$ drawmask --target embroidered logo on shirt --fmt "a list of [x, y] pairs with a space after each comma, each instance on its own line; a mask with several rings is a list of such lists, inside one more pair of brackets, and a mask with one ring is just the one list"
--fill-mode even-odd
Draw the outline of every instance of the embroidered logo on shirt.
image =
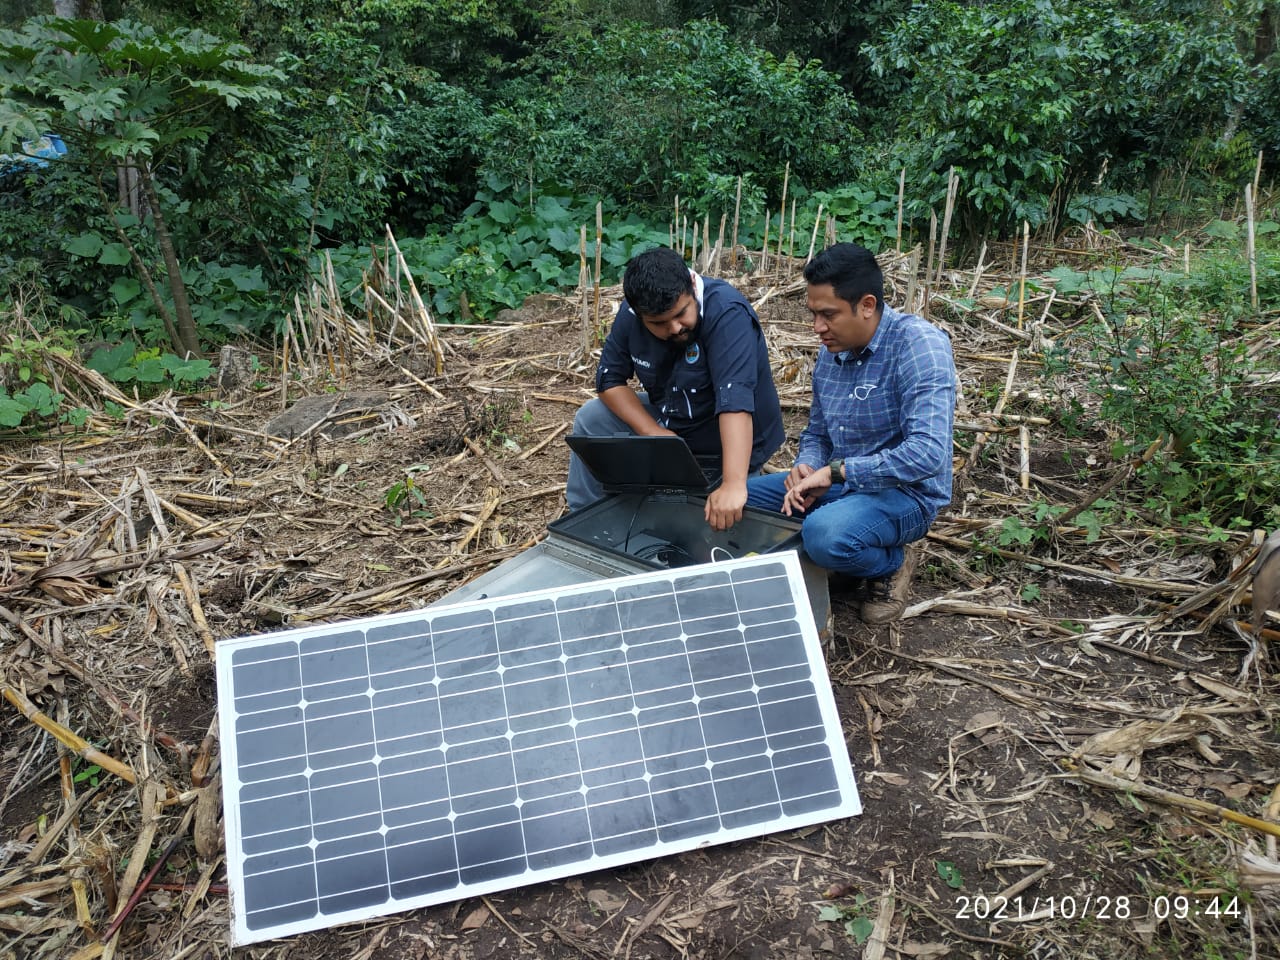
[[860, 401], [864, 401], [868, 399], [872, 391], [877, 388], [878, 384], [862, 384], [855, 387], [853, 394], [854, 398]]
[[685, 363], [692, 364], [696, 363], [700, 356], [700, 349], [698, 343], [693, 343], [688, 346], [685, 353]]
[[633, 355], [631, 358], [634, 365], [648, 369], [651, 365], [649, 361], [640, 358]]

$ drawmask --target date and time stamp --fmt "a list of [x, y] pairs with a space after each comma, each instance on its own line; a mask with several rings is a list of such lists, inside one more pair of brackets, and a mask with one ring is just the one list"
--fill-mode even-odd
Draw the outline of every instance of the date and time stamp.
[[1148, 897], [1135, 895], [991, 896], [977, 895], [957, 895], [954, 899], [954, 918], [958, 920], [1029, 922], [1058, 920], [1107, 922], [1145, 921], [1174, 922], [1202, 920], [1234, 921], [1244, 916], [1244, 907], [1237, 896], [1156, 895]]

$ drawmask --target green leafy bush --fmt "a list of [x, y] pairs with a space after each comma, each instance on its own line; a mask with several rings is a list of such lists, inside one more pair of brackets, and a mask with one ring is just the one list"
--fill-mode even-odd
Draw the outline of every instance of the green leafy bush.
[[[1099, 365], [1092, 386], [1100, 401], [1101, 418], [1118, 439], [1116, 456], [1130, 456], [1163, 439], [1167, 446], [1138, 474], [1148, 493], [1148, 508], [1179, 519], [1191, 518], [1221, 526], [1270, 526], [1280, 522], [1280, 424], [1274, 386], [1267, 386], [1280, 367], [1275, 351], [1251, 351], [1248, 267], [1236, 249], [1222, 248], [1202, 257], [1189, 277], [1177, 272], [1148, 271], [1146, 278], [1115, 268], [1104, 281], [1104, 271], [1095, 271], [1093, 290], [1104, 304], [1103, 318], [1084, 327], [1076, 339], [1088, 359]], [[1280, 250], [1265, 250], [1260, 268], [1259, 287], [1274, 290], [1280, 285]]]
[[1014, 0], [978, 5], [937, 0], [915, 6], [883, 36], [864, 48], [880, 85], [880, 100], [894, 108], [886, 163], [906, 167], [912, 220], [923, 223], [943, 206], [949, 169], [958, 170], [961, 187], [955, 217], [962, 233], [974, 247], [985, 234], [1010, 235], [1023, 223], [1061, 225], [1074, 195], [1086, 189], [1097, 196], [1105, 186], [1115, 195], [1156, 182], [1162, 170], [1191, 161], [1200, 138], [1218, 135], [1227, 127], [1233, 105], [1249, 101], [1249, 70], [1236, 47], [1231, 21], [1190, 17], [1161, 20], [1158, 44], [1141, 9], [1099, 0]]
[[[581, 226], [589, 224], [587, 251], [589, 261], [595, 263], [595, 201], [546, 190], [531, 204], [511, 192], [514, 186], [493, 174], [451, 231], [425, 237], [399, 239], [399, 246], [438, 320], [490, 319], [501, 309], [519, 307], [531, 293], [570, 288], [579, 283]], [[605, 204], [601, 258], [605, 284], [616, 282], [626, 261], [637, 251], [668, 243], [667, 231], [653, 229], [636, 216], [619, 214], [612, 204]], [[368, 248], [346, 247], [330, 254], [341, 288], [350, 291], [353, 307], [361, 303], [360, 275], [368, 262]]]
[[625, 206], [665, 212], [677, 193], [697, 217], [733, 212], [724, 180], [753, 172], [767, 194], [778, 197], [787, 163], [795, 180], [823, 186], [840, 182], [856, 169], [858, 153], [847, 148], [855, 120], [854, 102], [839, 88], [835, 76], [813, 61], [804, 64], [792, 56], [780, 58], [733, 39], [722, 25], [707, 21], [691, 21], [679, 29], [655, 29], [634, 24], [609, 24], [598, 32], [560, 39], [521, 65], [525, 75], [501, 88], [488, 128], [480, 169], [529, 186], [554, 181], [579, 194], [608, 194]]

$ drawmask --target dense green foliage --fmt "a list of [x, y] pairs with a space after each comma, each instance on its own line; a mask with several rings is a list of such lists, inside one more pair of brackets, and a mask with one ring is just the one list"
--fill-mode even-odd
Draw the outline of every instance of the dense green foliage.
[[[1153, 184], [1160, 174], [1202, 149], [1227, 156], [1236, 145], [1223, 135], [1236, 108], [1248, 96], [1249, 71], [1227, 24], [1170, 20], [1160, 24], [1158, 43], [1143, 12], [1106, 0], [1053, 3], [1042, 0], [1015, 0], [1005, 3], [976, 5], [942, 2], [916, 5], [881, 41], [866, 48], [885, 89], [893, 91], [902, 116], [893, 150], [895, 162], [905, 165], [919, 216], [927, 206], [941, 207], [948, 169], [955, 167], [961, 178], [959, 222], [973, 240], [992, 231], [1007, 235], [1025, 220], [1035, 225], [1063, 222], [1074, 198], [1087, 187], [1129, 191]], [[1231, 173], [1253, 172], [1245, 146], [1245, 168]]]
[[[673, 196], [685, 198], [695, 216], [718, 215], [733, 206], [737, 175], [751, 175], [750, 187], [777, 196], [788, 164], [801, 183], [842, 183], [856, 172], [856, 158], [843, 143], [857, 134], [853, 104], [829, 72], [791, 56], [782, 59], [732, 40], [724, 27], [704, 20], [678, 29], [655, 30], [634, 25], [608, 26], [601, 35], [564, 38], [528, 60], [520, 77], [501, 87], [501, 103], [485, 130], [488, 146], [481, 167], [529, 184], [555, 183], [582, 193], [610, 193], [621, 203], [643, 209], [667, 208]], [[618, 130], [619, 118], [626, 118], [626, 130]]]
[[[62, 136], [69, 153], [42, 166], [0, 159], [0, 321], [11, 318], [0, 363], [0, 425], [29, 424], [65, 415], [48, 363], [92, 337], [113, 344], [89, 362], [120, 384], [182, 388], [209, 373], [198, 353], [228, 338], [273, 338], [285, 311], [327, 258], [353, 305], [361, 304], [360, 276], [388, 224], [441, 320], [489, 319], [534, 292], [578, 283], [582, 225], [594, 261], [596, 203], [604, 209], [603, 280], [612, 283], [634, 250], [668, 241], [671, 211], [715, 227], [740, 204], [740, 242], [758, 250], [766, 224], [776, 244], [785, 182], [790, 242], [803, 249], [819, 215], [836, 218], [840, 235], [880, 250], [898, 237], [898, 181], [905, 178], [903, 242], [927, 243], [931, 217], [941, 218], [950, 171], [959, 177], [949, 256], [960, 259], [1029, 225], [1047, 240], [1082, 222], [1150, 234], [1236, 216], [1245, 183], [1263, 186], [1263, 220], [1280, 151], [1280, 0], [994, 0], [990, 2], [633, 0], [321, 0], [304, 6], [282, 0], [104, 0], [105, 22], [53, 20], [51, 0], [23, 0], [0, 11], [0, 154], [46, 132]], [[1058, 275], [1060, 292], [1077, 282], [1107, 307], [1074, 344], [1105, 371], [1094, 384], [1105, 418], [1128, 452], [1163, 434], [1177, 440], [1143, 475], [1159, 502], [1219, 521], [1263, 522], [1276, 493], [1275, 423], [1259, 412], [1256, 384], [1275, 360], [1240, 352], [1239, 332], [1257, 316], [1245, 301], [1239, 238], [1223, 236], [1189, 276]], [[1263, 234], [1259, 270], [1264, 303], [1279, 296], [1274, 236]]]

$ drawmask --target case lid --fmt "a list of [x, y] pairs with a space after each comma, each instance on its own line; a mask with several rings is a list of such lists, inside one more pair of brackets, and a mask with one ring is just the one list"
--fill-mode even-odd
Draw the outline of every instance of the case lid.
[[645, 492], [657, 490], [678, 490], [695, 493], [705, 493], [720, 481], [719, 469], [703, 467], [683, 439], [677, 436], [639, 436], [632, 434], [618, 434], [609, 436], [567, 435], [566, 441], [596, 479], [600, 481], [607, 492]]

